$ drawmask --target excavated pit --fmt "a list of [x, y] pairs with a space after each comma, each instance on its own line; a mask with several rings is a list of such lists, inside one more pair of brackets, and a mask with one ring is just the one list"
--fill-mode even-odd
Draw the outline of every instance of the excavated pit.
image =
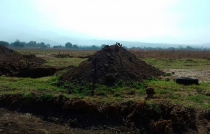
[[65, 82], [69, 82], [77, 84], [86, 83], [97, 83], [107, 85], [111, 85], [119, 81], [136, 82], [141, 82], [144, 80], [149, 79], [156, 78], [159, 76], [164, 74], [163, 72], [150, 65], [146, 64], [145, 62], [140, 60], [133, 54], [122, 47], [118, 45], [113, 45], [109, 46], [107, 45], [101, 50], [96, 52], [93, 56], [89, 57], [86, 61], [82, 62], [77, 68], [70, 70], [66, 73], [61, 76], [60, 81]]
[[26, 98], [20, 94], [13, 95], [9, 94], [0, 97], [0, 107], [6, 108], [12, 110], [17, 110], [24, 113], [30, 113], [43, 119], [58, 124], [63, 124], [68, 125], [72, 128], [78, 128], [87, 130], [93, 128], [100, 128], [105, 129], [110, 128], [115, 129], [121, 133], [152, 133], [185, 134], [191, 133], [195, 134], [202, 133], [206, 133], [210, 132], [210, 110], [203, 111], [176, 105], [171, 104], [166, 102], [162, 102], [153, 105], [142, 102], [125, 102], [108, 104], [106, 103], [97, 103], [85, 100], [79, 99], [67, 98], [61, 95], [50, 99], [43, 96], [38, 96], [34, 94], [31, 94], [31, 97]]
[[57, 71], [57, 69], [52, 67], [45, 66], [43, 65], [46, 61], [44, 59], [36, 57], [36, 56], [32, 54], [26, 55], [21, 54], [15, 51], [1, 45], [0, 46], [0, 76], [2, 75], [7, 76], [26, 77], [30, 77], [35, 78], [47, 76], [52, 75]]

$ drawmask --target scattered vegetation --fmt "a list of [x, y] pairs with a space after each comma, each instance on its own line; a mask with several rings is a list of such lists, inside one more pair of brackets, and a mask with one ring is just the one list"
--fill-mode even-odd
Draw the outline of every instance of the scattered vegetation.
[[162, 59], [150, 58], [146, 58], [142, 60], [146, 61], [145, 62], [156, 67], [156, 68], [163, 69], [200, 69], [198, 70], [208, 69], [210, 66], [210, 60], [206, 59], [173, 59], [175, 60], [171, 59]]
[[[131, 52], [137, 56], [139, 58], [143, 60], [147, 63], [156, 67], [156, 68], [163, 69], [206, 69], [210, 67], [210, 61], [209, 59], [210, 55], [210, 51], [178, 51], [178, 50], [173, 52], [168, 50], [154, 51], [150, 51], [134, 50], [136, 51], [131, 50]], [[95, 51], [79, 51], [73, 50], [75, 51], [61, 49], [55, 50], [49, 49], [39, 50], [29, 49], [25, 49], [21, 50], [18, 50], [18, 52], [25, 54], [35, 54], [40, 57], [42, 57], [48, 61], [47, 65], [48, 64], [52, 65], [58, 63], [60, 60], [60, 62], [64, 62], [70, 65], [75, 65], [70, 62], [67, 61], [72, 59], [70, 58], [61, 58], [57, 59], [57, 58], [50, 57], [50, 55], [55, 54], [68, 54], [74, 58], [78, 58], [80, 59], [74, 59], [79, 61], [76, 65], [77, 65], [84, 60], [86, 59], [79, 60], [82, 59], [78, 57], [86, 57], [94, 54]]]
[[44, 64], [47, 65], [55, 67], [63, 67], [74, 66], [78, 66], [81, 62], [86, 60], [86, 58], [51, 58]]
[[[142, 83], [134, 83], [128, 86], [126, 82], [121, 81], [116, 84], [112, 87], [108, 87], [100, 85], [96, 85], [96, 88], [94, 96], [91, 96], [91, 88], [92, 84], [86, 85], [71, 85], [72, 88], [64, 89], [68, 86], [64, 84], [64, 85], [59, 87], [55, 86], [57, 82], [59, 75], [57, 76], [53, 76], [34, 79], [30, 78], [7, 77], [1, 76], [0, 79], [0, 94], [13, 94], [20, 93], [26, 96], [32, 93], [43, 95], [44, 93], [49, 99], [53, 96], [57, 96], [59, 94], [63, 94], [66, 96], [72, 97], [91, 98], [95, 100], [101, 101], [116, 100], [136, 100], [143, 101], [145, 97], [145, 88], [150, 87], [154, 88], [156, 93], [155, 96], [159, 99], [170, 101], [176, 104], [180, 104], [185, 106], [196, 107], [201, 107], [209, 110], [210, 96], [209, 98], [210, 90], [206, 87], [210, 87], [210, 83], [200, 83], [200, 85], [185, 86], [177, 84], [173, 81], [155, 80], [145, 81]], [[190, 53], [188, 57], [184, 57], [180, 59], [170, 59], [169, 54], [165, 53], [161, 56], [162, 51], [156, 51], [154, 52], [146, 52], [142, 53], [138, 52], [133, 52], [138, 56], [144, 60], [145, 62], [154, 66], [161, 69], [167, 69], [165, 68], [175, 69], [179, 68], [186, 69], [205, 69], [209, 67], [210, 61], [203, 56], [204, 58], [197, 56], [196, 59], [189, 59], [189, 57], [194, 57], [191, 55], [196, 55], [196, 52]], [[21, 53], [26, 54], [34, 54], [47, 60], [46, 65], [58, 67], [66, 67], [70, 65], [74, 66], [78, 66], [82, 61], [87, 60], [84, 58], [75, 58], [84, 55], [86, 56], [91, 55], [95, 52], [93, 51], [80, 51], [52, 50], [37, 50], [33, 51], [29, 50], [17, 50]], [[69, 54], [73, 56], [73, 58], [59, 58], [51, 57], [52, 54]], [[155, 55], [156, 53], [156, 58], [152, 58], [151, 54]], [[144, 58], [143, 54], [145, 55], [148, 54], [148, 58]], [[65, 83], [69, 86], [70, 83]], [[162, 57], [169, 57], [165, 59]], [[197, 55], [201, 55], [201, 53], [197, 54]], [[207, 52], [204, 54], [208, 54]]]
[[139, 58], [143, 59], [152, 58], [157, 59], [155, 60], [165, 59], [177, 61], [181, 59], [205, 59], [209, 60], [210, 54], [210, 53], [209, 49], [204, 50], [190, 49], [181, 49], [175, 50], [177, 49], [169, 50], [165, 49], [153, 50], [148, 50], [140, 49], [138, 50], [129, 50], [133, 53]]
[[[109, 87], [97, 84], [96, 87], [95, 92], [93, 96], [91, 96], [91, 84], [87, 85], [78, 85], [76, 86], [70, 83], [67, 83], [59, 87], [55, 86], [58, 80], [57, 76], [49, 76], [51, 77], [36, 78], [38, 79], [28, 78], [6, 77], [0, 77], [0, 95], [9, 94], [21, 94], [26, 97], [32, 94], [36, 94], [49, 99], [55, 96], [62, 94], [68, 97], [72, 98], [82, 98], [88, 100], [93, 100], [97, 102], [111, 102], [127, 100], [144, 101], [146, 95], [145, 92], [146, 87], [154, 88], [156, 94], [154, 95], [155, 99], [167, 101], [176, 104], [182, 105], [188, 107], [210, 109], [210, 96], [209, 98], [210, 91], [209, 87], [210, 83], [200, 83], [200, 85], [196, 85], [186, 86], [177, 84], [173, 81], [153, 80], [148, 80], [141, 83], [134, 83], [133, 85], [127, 86], [128, 84], [125, 82], [118, 82], [114, 87]], [[67, 90], [65, 87], [72, 87]]]
[[[99, 119], [110, 120], [116, 123], [123, 123], [123, 127], [129, 130], [135, 130], [135, 133], [140, 132], [145, 133], [151, 130], [155, 133], [160, 133], [170, 132], [167, 128], [180, 129], [182, 133], [185, 129], [183, 126], [196, 128], [192, 124], [196, 122], [200, 123], [194, 115], [199, 113], [194, 112], [195, 109], [206, 111], [206, 114], [199, 114], [201, 117], [209, 120], [210, 102], [210, 82], [200, 83], [197, 85], [190, 85], [186, 86], [178, 84], [171, 80], [162, 80], [158, 79], [144, 80], [142, 83], [136, 82], [119, 81], [112, 86], [106, 86], [98, 84], [95, 84], [95, 89], [93, 94], [92, 89], [92, 83], [77, 85], [70, 82], [66, 82], [59, 85], [59, 78], [62, 73], [66, 73], [66, 69], [64, 69], [53, 76], [38, 78], [25, 78], [0, 76], [0, 101], [7, 105], [9, 101], [13, 107], [21, 105], [21, 108], [25, 107], [30, 109], [31, 105], [26, 104], [32, 104], [34, 109], [37, 106], [42, 109], [49, 109], [49, 111], [45, 110], [45, 114], [50, 116], [44, 119], [50, 119], [55, 122], [62, 123], [68, 123], [66, 125], [79, 127], [79, 124], [94, 126], [93, 122], [87, 122], [93, 119], [96, 119], [99, 115]], [[205, 69], [209, 68], [210, 62], [205, 56], [198, 55], [197, 57], [195, 55], [196, 52], [184, 57], [184, 56], [179, 59], [164, 55], [160, 56], [160, 52], [154, 53], [158, 55], [151, 57], [149, 52], [137, 57], [142, 59], [147, 63], [161, 69]], [[83, 61], [87, 59], [86, 56], [92, 55], [95, 51], [78, 51], [56, 50], [36, 50], [34, 51], [22, 49], [24, 50], [17, 50], [23, 54], [34, 54], [39, 57], [43, 58], [47, 61], [45, 65], [61, 68], [65, 68], [69, 66], [78, 66]], [[65, 105], [65, 110], [76, 111], [74, 115], [70, 115], [74, 118], [70, 118], [60, 112]], [[154, 89], [155, 93], [152, 98], [146, 99], [146, 90], [149, 88]], [[54, 113], [55, 117], [54, 119], [51, 109], [55, 104], [58, 111], [58, 113]], [[56, 58], [55, 55], [61, 55], [63, 54], [71, 55], [67, 57]], [[79, 112], [87, 112], [84, 116], [84, 114], [77, 115], [79, 109]], [[171, 76], [171, 73], [166, 73], [165, 77]], [[101, 111], [100, 115], [94, 114]], [[64, 122], [63, 118], [69, 118]], [[201, 123], [202, 127], [208, 128]], [[179, 127], [172, 126], [179, 124]], [[193, 54], [196, 58], [192, 58], [191, 58]], [[106, 126], [102, 123], [104, 128], [109, 126]], [[138, 56], [139, 53], [133, 53]], [[145, 57], [147, 53], [149, 57]], [[141, 129], [137, 127], [141, 125]], [[83, 122], [85, 119], [86, 123]], [[59, 122], [59, 117], [61, 121]]]

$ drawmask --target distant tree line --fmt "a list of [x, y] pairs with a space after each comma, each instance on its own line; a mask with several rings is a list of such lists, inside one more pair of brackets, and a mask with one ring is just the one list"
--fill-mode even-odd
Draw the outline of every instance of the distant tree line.
[[80, 50], [98, 50], [102, 48], [100, 47], [95, 45], [87, 46], [78, 46], [77, 44], [73, 44], [69, 42], [67, 42], [67, 44], [66, 42], [64, 46], [60, 45], [55, 46], [52, 48], [61, 48], [65, 49]]
[[[206, 50], [210, 51], [210, 48], [198, 48], [190, 46], [185, 46], [187, 47], [181, 46], [175, 48], [175, 47], [160, 48], [162, 47], [148, 47], [144, 46], [138, 47], [131, 47], [129, 48], [125, 46], [122, 47], [129, 50], [144, 50], [148, 51], [155, 50], [168, 50], [173, 51], [178, 50], [195, 51], [202, 50]], [[43, 42], [38, 43], [35, 41], [31, 41], [27, 43], [26, 42], [22, 42], [18, 40], [15, 41], [11, 43], [4, 41], [0, 41], [0, 45], [2, 45], [8, 47], [26, 48], [28, 47], [37, 48], [50, 48], [50, 44], [46, 44]], [[100, 46], [95, 45], [85, 46], [80, 46], [76, 44], [72, 44], [71, 42], [68, 42], [64, 44], [66, 45], [61, 45], [53, 46], [52, 48], [64, 49], [81, 50], [99, 50], [103, 48], [107, 44], [103, 44]]]
[[145, 47], [132, 47], [127, 49], [134, 50], [144, 50], [148, 51], [157, 50], [166, 50], [173, 51], [177, 50], [192, 51], [199, 51], [206, 50], [210, 51], [210, 48], [205, 48], [197, 47], [187, 46], [185, 47], [181, 46], [174, 48], [176, 47], [168, 47], [164, 48], [158, 47], [147, 47], [143, 46]]
[[43, 42], [38, 43], [35, 41], [31, 41], [27, 43], [26, 42], [22, 42], [18, 40], [14, 41], [16, 42], [9, 43], [5, 41], [0, 41], [0, 45], [2, 45], [8, 47], [16, 47], [20, 48], [29, 47], [44, 48], [49, 48], [50, 46], [50, 44], [46, 44]]
[[4, 41], [0, 41], [0, 45], [7, 46], [11, 45], [9, 43]]
[[[129, 47], [131, 48], [124, 46], [122, 47], [128, 50], [144, 50], [148, 51], [157, 50], [168, 50], [172, 51], [179, 50], [194, 51], [203, 50], [210, 50], [210, 48], [198, 48], [190, 46], [185, 46], [187, 47], [180, 46], [176, 48], [174, 47], [168, 47], [164, 48], [158, 47], [148, 47], [144, 46], [140, 47]], [[60, 46], [55, 46], [52, 48], [61, 48], [72, 49], [87, 50], [99, 50], [103, 48], [103, 47], [107, 45], [105, 44], [103, 44], [100, 46], [93, 45], [89, 46], [79, 46], [76, 44], [73, 45], [72, 43], [68, 42], [64, 45], [66, 46], [58, 45]]]

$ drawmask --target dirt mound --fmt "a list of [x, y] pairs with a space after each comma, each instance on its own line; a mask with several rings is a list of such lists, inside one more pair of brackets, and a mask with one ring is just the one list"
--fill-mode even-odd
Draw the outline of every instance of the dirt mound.
[[112, 45], [110, 46], [106, 45], [102, 50], [98, 51], [87, 60], [83, 62], [76, 68], [72, 70], [70, 70], [61, 77], [61, 81], [70, 81], [73, 83], [91, 83], [93, 82], [107, 85], [112, 84], [118, 81], [139, 82], [140, 82], [146, 79], [152, 79], [164, 74], [163, 72], [157, 69], [152, 66], [147, 64], [143, 61], [139, 60], [136, 56], [119, 45]]
[[[37, 71], [35, 70], [46, 70], [47, 67], [39, 67], [46, 61], [43, 59], [39, 58], [32, 54], [27, 55], [23, 55], [17, 52], [7, 48], [1, 45], [0, 46], [0, 75], [13, 76], [30, 77], [30, 73], [26, 73], [28, 72], [32, 72], [34, 70], [37, 72], [41, 72], [41, 71]], [[43, 74], [38, 74], [43, 76], [45, 73]], [[48, 72], [47, 75], [49, 74]], [[42, 69], [43, 68], [45, 69]], [[42, 72], [43, 73], [43, 71]]]

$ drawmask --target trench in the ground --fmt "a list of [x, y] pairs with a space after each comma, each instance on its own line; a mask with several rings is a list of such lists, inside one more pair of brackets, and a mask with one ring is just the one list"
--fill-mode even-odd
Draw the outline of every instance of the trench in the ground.
[[[61, 95], [56, 97], [49, 98], [45, 97], [41, 97], [34, 95], [30, 97], [25, 97], [21, 94], [11, 95], [2, 95], [0, 98], [0, 107], [6, 108], [12, 110], [16, 110], [20, 112], [27, 113], [31, 113], [36, 116], [38, 116], [45, 120], [56, 123], [63, 124], [67, 124], [71, 127], [81, 128], [86, 129], [92, 127], [92, 126], [97, 127], [103, 126], [116, 127], [124, 126], [131, 129], [135, 128], [143, 132], [171, 132], [180, 133], [190, 131], [188, 130], [198, 132], [197, 118], [204, 118], [208, 123], [210, 120], [210, 111], [198, 115], [198, 113], [194, 109], [186, 108], [168, 103], [151, 104], [146, 102], [139, 103], [137, 102], [130, 102], [107, 104], [99, 104], [80, 99], [69, 99]], [[207, 132], [209, 124], [207, 123], [205, 128]]]

